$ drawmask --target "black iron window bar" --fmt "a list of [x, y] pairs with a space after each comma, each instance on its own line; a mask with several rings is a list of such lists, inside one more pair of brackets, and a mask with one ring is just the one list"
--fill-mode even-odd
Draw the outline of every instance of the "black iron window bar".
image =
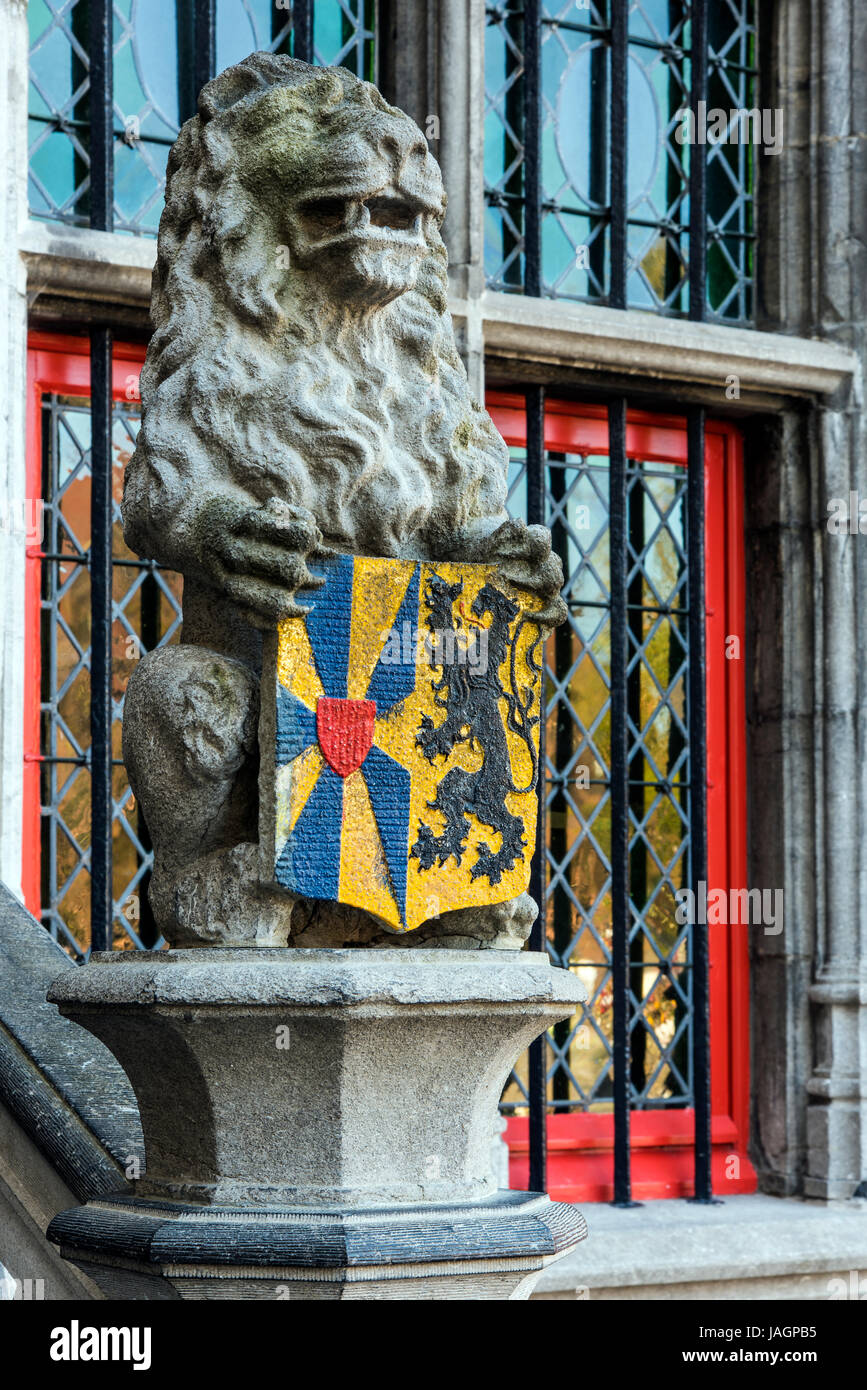
[[[614, 1139], [614, 1205], [632, 1206], [630, 1159], [631, 1053], [629, 805], [630, 789], [627, 706], [629, 637], [626, 396], [618, 396], [608, 404], [611, 577], [611, 752], [612, 1032]], [[704, 539], [704, 408], [687, 408], [687, 493], [688, 635], [687, 724], [690, 734], [689, 827], [689, 884], [694, 892], [707, 875]], [[611, 79], [609, 96], [611, 308], [626, 309], [627, 239], [628, 0], [612, 0], [609, 33]], [[541, 39], [543, 18], [541, 0], [524, 0], [524, 284], [527, 295], [541, 296]], [[694, 1201], [712, 1202], [708, 941], [706, 925], [695, 924], [690, 928], [691, 1032], [694, 1117]], [[705, 147], [696, 144], [690, 147], [689, 187], [690, 205], [689, 318], [700, 322], [706, 317], [707, 196]], [[528, 1083], [530, 1190], [545, 1191], [547, 1186], [546, 1118], [548, 1111], [547, 1039], [544, 1034], [529, 1049]], [[534, 385], [526, 390], [528, 523], [546, 523], [544, 387]], [[706, 97], [708, 70], [707, 0], [692, 0], [691, 109]], [[531, 880], [531, 895], [542, 905], [546, 897], [546, 788], [540, 777], [539, 826]], [[547, 950], [545, 911], [540, 912], [531, 934], [530, 949]], [[546, 767], [543, 747], [539, 767]]]

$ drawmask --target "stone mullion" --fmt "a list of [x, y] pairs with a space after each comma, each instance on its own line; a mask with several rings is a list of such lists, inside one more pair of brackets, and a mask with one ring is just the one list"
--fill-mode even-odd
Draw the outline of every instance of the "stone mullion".
[[[828, 535], [821, 536], [823, 601], [820, 610], [823, 622], [822, 705], [822, 796], [816, 810], [821, 816], [824, 919], [819, 922], [814, 978], [809, 997], [816, 1007], [813, 1067], [808, 1084], [806, 1193], [815, 1197], [850, 1197], [861, 1179], [863, 1142], [858, 1100], [862, 1083], [858, 1044], [861, 1015], [858, 986], [861, 925], [859, 895], [860, 821], [858, 762], [859, 680], [856, 561], [857, 537]], [[853, 481], [848, 422], [844, 415], [824, 412], [819, 423], [821, 493], [826, 497], [846, 496]], [[817, 524], [824, 526], [821, 508]]]
[[484, 290], [483, 244], [484, 226], [483, 129], [484, 113], [484, 0], [381, 0], [378, 12], [380, 80], [385, 96], [414, 119], [427, 136], [430, 149], [440, 165], [449, 205], [442, 233], [449, 256], [450, 297], [457, 303], [454, 318], [457, 345], [468, 371], [471, 391], [481, 402], [484, 391], [484, 342], [480, 299]]
[[485, 23], [484, 0], [438, 0], [436, 83], [436, 110], [440, 123], [440, 139], [437, 153], [449, 201], [443, 233], [449, 256], [451, 294], [463, 301], [464, 315], [456, 321], [457, 342], [467, 368], [472, 393], [480, 402], [484, 397], [484, 341], [481, 306], [484, 284], [483, 244], [484, 224], [483, 124], [484, 120], [484, 45]]
[[809, 452], [809, 420], [790, 411], [747, 435], [747, 458], [760, 462], [746, 470], [748, 585], [748, 654], [751, 662], [748, 695], [750, 818], [748, 879], [751, 885], [784, 889], [784, 931], [766, 935], [758, 925], [751, 930], [752, 1092], [751, 1146], [762, 1189], [782, 1196], [799, 1192], [803, 1179], [805, 1140], [804, 1090], [810, 1069], [810, 988], [821, 877], [816, 867], [817, 737], [821, 738], [821, 722], [814, 713], [817, 634], [814, 625], [814, 594], [822, 596], [815, 558], [810, 476], [802, 461]]

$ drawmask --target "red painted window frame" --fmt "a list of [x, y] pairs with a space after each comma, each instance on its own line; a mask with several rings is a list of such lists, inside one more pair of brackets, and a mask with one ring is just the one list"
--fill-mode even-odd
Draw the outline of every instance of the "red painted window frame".
[[[714, 887], [746, 887], [746, 725], [743, 663], [726, 658], [726, 640], [735, 637], [743, 654], [745, 634], [745, 577], [743, 531], [743, 450], [741, 432], [728, 422], [708, 420], [705, 447], [708, 781], [708, 884]], [[749, 1130], [749, 999], [748, 926], [709, 926], [713, 1191], [722, 1195], [756, 1191], [757, 1178], [747, 1153]], [[548, 1117], [548, 1177], [551, 1196], [566, 1201], [610, 1201], [613, 1196], [613, 1115], [575, 1113]], [[693, 1188], [693, 1110], [632, 1112], [632, 1195], [639, 1200], [691, 1195]], [[607, 409], [550, 399], [546, 401], [545, 440], [548, 451], [608, 455]], [[683, 417], [629, 411], [627, 417], [627, 453], [643, 460], [687, 465], [686, 421]], [[510, 447], [526, 447], [526, 422], [523, 396], [491, 391], [485, 401], [496, 425]], [[528, 1180], [528, 1120], [511, 1116], [507, 1128], [512, 1188], [526, 1188]]]
[[[41, 695], [41, 587], [42, 547], [35, 545], [26, 550], [25, 595], [25, 666], [22, 890], [27, 908], [38, 918], [41, 911], [41, 835], [40, 831]], [[42, 399], [46, 393], [90, 397], [89, 338], [31, 330], [28, 336], [26, 454], [27, 496], [42, 498]], [[115, 342], [113, 357], [113, 396], [114, 400], [137, 400], [139, 374], [146, 350], [144, 345]]]

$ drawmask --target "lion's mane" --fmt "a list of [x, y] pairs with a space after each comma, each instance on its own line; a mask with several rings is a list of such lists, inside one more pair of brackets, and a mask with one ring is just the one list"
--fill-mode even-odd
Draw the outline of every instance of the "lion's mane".
[[293, 268], [280, 258], [281, 199], [302, 194], [312, 176], [370, 111], [417, 129], [373, 88], [342, 69], [313, 69], [284, 57], [258, 53], [210, 82], [201, 92], [198, 115], [184, 125], [170, 156], [153, 282], [152, 313], [155, 329], [141, 377], [143, 423], [126, 479], [123, 518], [131, 547], [188, 573], [195, 570], [197, 500], [222, 492], [260, 503], [275, 495], [312, 510], [325, 536], [353, 550], [374, 554], [453, 555], [456, 538], [502, 521], [507, 450], [486, 412], [471, 398], [447, 308], [447, 260], [436, 217], [425, 218], [427, 251], [414, 289], [360, 320], [332, 297], [312, 305], [293, 290]]

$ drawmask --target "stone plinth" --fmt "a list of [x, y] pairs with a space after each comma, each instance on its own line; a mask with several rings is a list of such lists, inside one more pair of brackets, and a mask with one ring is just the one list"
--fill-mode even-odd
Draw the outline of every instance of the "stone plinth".
[[140, 1106], [148, 1167], [131, 1198], [102, 1199], [56, 1217], [48, 1231], [64, 1252], [116, 1298], [527, 1298], [537, 1272], [578, 1243], [586, 1231], [578, 1211], [537, 1194], [498, 1192], [490, 1158], [497, 1103], [510, 1068], [540, 1030], [571, 1014], [584, 993], [579, 981], [538, 954], [449, 950], [279, 950], [197, 949], [96, 957], [52, 986], [51, 1001], [108, 1046], [128, 1073]]

